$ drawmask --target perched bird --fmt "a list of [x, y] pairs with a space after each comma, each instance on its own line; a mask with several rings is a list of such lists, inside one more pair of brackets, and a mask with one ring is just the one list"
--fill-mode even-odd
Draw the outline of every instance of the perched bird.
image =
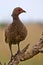
[[21, 22], [19, 18], [19, 14], [24, 13], [22, 12], [26, 12], [26, 11], [19, 7], [16, 7], [13, 11], [12, 15], [11, 15], [13, 19], [13, 22], [8, 26], [7, 27], [5, 30], [5, 42], [9, 44], [9, 46], [11, 53], [11, 57], [13, 55], [12, 50], [12, 44], [18, 44], [18, 54], [20, 52], [20, 48], [19, 45], [20, 41], [22, 41], [26, 38], [27, 34], [27, 30], [23, 23]]

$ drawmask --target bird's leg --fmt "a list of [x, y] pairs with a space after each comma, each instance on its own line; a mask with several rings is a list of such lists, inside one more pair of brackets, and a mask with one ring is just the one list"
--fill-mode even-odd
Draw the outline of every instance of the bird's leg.
[[9, 44], [9, 46], [11, 54], [11, 59], [13, 57], [12, 48], [12, 44]]
[[19, 42], [18, 44], [18, 53], [22, 52], [20, 51]]

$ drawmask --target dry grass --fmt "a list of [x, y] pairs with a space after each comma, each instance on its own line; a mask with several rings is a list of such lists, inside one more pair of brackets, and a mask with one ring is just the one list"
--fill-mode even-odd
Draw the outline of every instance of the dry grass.
[[[21, 45], [21, 49], [23, 49], [29, 42], [30, 46], [29, 49], [27, 51], [29, 50], [30, 52], [30, 50], [35, 43], [38, 42], [40, 37], [41, 37], [41, 32], [42, 34], [43, 30], [39, 25], [35, 24], [26, 24], [27, 30], [28, 30], [28, 34], [25, 40], [21, 42], [20, 47]], [[10, 58], [10, 51], [8, 45], [7, 43], [6, 45], [4, 38], [5, 40], [4, 35], [5, 28], [1, 28], [3, 29], [0, 28], [0, 60], [4, 63], [4, 62], [8, 62]], [[21, 63], [18, 65], [30, 65], [28, 64], [33, 65], [43, 65], [43, 54], [38, 54], [38, 55], [27, 61]], [[12, 48], [14, 55], [17, 51], [17, 45], [13, 45], [13, 48]]]

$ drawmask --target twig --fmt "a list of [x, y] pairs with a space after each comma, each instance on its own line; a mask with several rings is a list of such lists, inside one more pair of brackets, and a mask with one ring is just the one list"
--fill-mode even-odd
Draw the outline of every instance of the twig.
[[1, 61], [0, 64], [1, 65], [2, 65]]

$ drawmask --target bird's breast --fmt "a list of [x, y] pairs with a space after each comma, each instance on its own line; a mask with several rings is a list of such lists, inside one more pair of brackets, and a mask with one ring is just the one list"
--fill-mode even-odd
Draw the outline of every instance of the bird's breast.
[[8, 28], [8, 30], [6, 34], [8, 42], [10, 41], [13, 42], [17, 42], [21, 41], [25, 39], [27, 35], [27, 30], [23, 23], [19, 22], [17, 22], [10, 24], [10, 26]]

